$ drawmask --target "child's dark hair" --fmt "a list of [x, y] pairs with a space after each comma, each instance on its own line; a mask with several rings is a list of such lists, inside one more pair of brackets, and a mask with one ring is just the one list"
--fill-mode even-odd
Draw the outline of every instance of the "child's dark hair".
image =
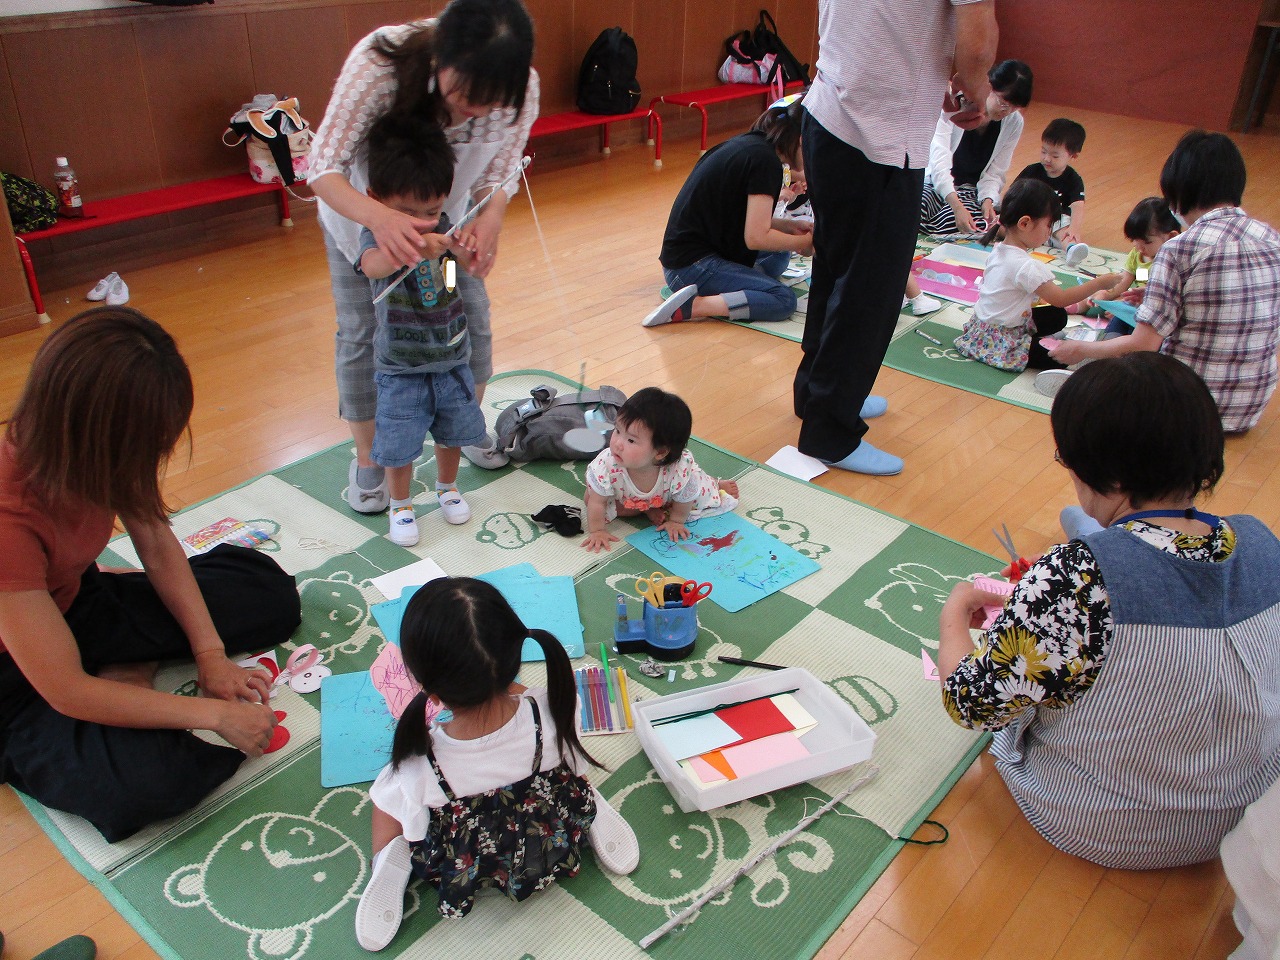
[[766, 139], [774, 148], [779, 157], [789, 164], [795, 164], [799, 158], [801, 129], [803, 110], [803, 92], [793, 100], [773, 104], [759, 116], [751, 129], [764, 134]]
[[533, 55], [534, 26], [521, 0], [451, 0], [444, 7], [434, 28], [418, 29], [396, 44], [380, 38], [372, 45], [377, 54], [394, 66], [397, 84], [390, 112], [427, 117], [441, 127], [449, 125], [448, 112], [436, 80], [440, 67], [454, 70], [462, 86], [461, 93], [471, 105], [493, 104], [515, 109], [517, 117], [523, 108]]
[[987, 77], [993, 91], [1010, 104], [1016, 107], [1027, 107], [1031, 102], [1033, 82], [1033, 75], [1031, 69], [1026, 63], [1019, 60], [1009, 59], [996, 64], [988, 71]]
[[161, 326], [130, 306], [101, 306], [79, 313], [49, 335], [34, 356], [25, 386], [4, 433], [29, 484], [44, 503], [58, 510], [78, 503], [109, 509], [119, 514], [163, 521], [168, 517], [159, 478], [169, 456], [187, 429], [194, 402], [192, 378], [174, 340]]
[[1048, 217], [1054, 223], [1061, 215], [1061, 203], [1056, 193], [1045, 183], [1036, 179], [1022, 178], [1014, 181], [1005, 194], [1001, 204], [997, 223], [992, 225], [980, 241], [984, 245], [990, 245], [995, 239], [1000, 230], [1014, 227], [1024, 215], [1036, 220]]
[[617, 423], [621, 425], [640, 423], [650, 430], [654, 449], [666, 449], [666, 456], [659, 461], [659, 465], [675, 464], [681, 457], [689, 441], [692, 428], [692, 416], [689, 406], [678, 396], [655, 387], [648, 387], [637, 391], [626, 401], [617, 414]]
[[425, 712], [427, 697], [433, 695], [452, 709], [481, 706], [506, 691], [517, 678], [521, 662], [521, 651], [526, 638], [535, 639], [545, 656], [548, 698], [560, 756], [568, 761], [573, 753], [600, 767], [581, 745], [576, 730], [576, 687], [571, 664], [563, 646], [546, 630], [527, 628], [498, 590], [484, 581], [463, 577], [432, 580], [416, 592], [406, 607], [401, 628], [401, 652], [407, 669], [423, 689], [403, 711], [394, 734], [391, 759], [393, 767], [426, 752], [428, 733]]
[[1160, 176], [1161, 191], [1172, 209], [1184, 215], [1195, 210], [1206, 210], [1223, 205], [1240, 206], [1246, 183], [1246, 173], [1244, 160], [1234, 142], [1224, 134], [1192, 129], [1182, 137], [1165, 163]]
[[388, 113], [375, 120], [365, 139], [368, 161], [368, 178], [370, 190], [379, 197], [408, 196], [424, 202], [448, 196], [452, 188], [454, 173], [454, 155], [442, 129], [428, 119], [405, 114]]
[[1086, 364], [1065, 380], [1050, 409], [1052, 432], [1062, 463], [1090, 488], [1101, 493], [1123, 492], [1136, 507], [1171, 497], [1193, 497], [1213, 489], [1224, 471], [1224, 435], [1218, 408], [1204, 381], [1180, 360], [1158, 353], [1142, 350], [1118, 357], [1102, 359]]
[[1145, 240], [1154, 233], [1168, 234], [1178, 232], [1180, 228], [1177, 220], [1173, 216], [1168, 204], [1163, 198], [1152, 196], [1138, 202], [1126, 220], [1124, 226], [1124, 236], [1131, 240]]
[[1075, 121], [1065, 118], [1058, 118], [1051, 121], [1044, 129], [1041, 138], [1042, 143], [1063, 147], [1068, 153], [1077, 154], [1081, 152], [1085, 141], [1086, 135], [1084, 127]]

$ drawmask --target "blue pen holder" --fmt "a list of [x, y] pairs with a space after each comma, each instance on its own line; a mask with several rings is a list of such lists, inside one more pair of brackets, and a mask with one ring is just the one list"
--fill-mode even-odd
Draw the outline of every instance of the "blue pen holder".
[[669, 662], [684, 659], [693, 653], [699, 628], [696, 605], [656, 608], [645, 601], [642, 620], [620, 620], [615, 627], [615, 646], [620, 653], [646, 653], [656, 659]]

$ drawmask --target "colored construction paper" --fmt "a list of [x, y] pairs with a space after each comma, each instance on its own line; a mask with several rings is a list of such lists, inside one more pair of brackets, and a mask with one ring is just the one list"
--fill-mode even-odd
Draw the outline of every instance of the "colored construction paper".
[[940, 677], [937, 666], [926, 650], [922, 648], [921, 655], [924, 678], [930, 681], [940, 681]]
[[740, 738], [734, 730], [712, 713], [684, 720], [652, 726], [653, 731], [674, 760], [681, 760], [719, 749], [728, 744], [737, 742]]
[[708, 761], [705, 756], [691, 757], [686, 762], [692, 772], [702, 784], [707, 785], [737, 778], [732, 770], [726, 766], [727, 773]]
[[735, 612], [798, 581], [820, 569], [820, 565], [736, 514], [731, 513], [700, 519], [689, 524], [692, 538], [674, 542], [663, 532], [650, 527], [629, 535], [625, 540], [679, 578], [712, 583], [713, 593], [698, 605], [713, 603], [730, 612]]
[[383, 635], [388, 642], [398, 646], [401, 625], [405, 608], [412, 596], [419, 588], [417, 585], [404, 587], [399, 597], [369, 606], [370, 610]]
[[740, 779], [774, 768], [809, 755], [809, 751], [794, 733], [787, 732], [725, 748], [722, 752], [725, 759]]
[[1106, 311], [1132, 328], [1136, 326], [1136, 320], [1137, 306], [1124, 301], [1095, 301], [1096, 306]]
[[408, 703], [421, 691], [421, 687], [410, 674], [396, 645], [388, 643], [384, 646], [371, 666], [369, 672], [374, 686], [384, 698], [389, 713], [396, 719], [400, 717]]
[[[1014, 583], [981, 576], [975, 578], [973, 582], [976, 588], [1005, 597], [1011, 596], [1014, 589]], [[988, 629], [1003, 609], [1004, 604], [984, 604], [983, 609], [987, 615], [982, 625], [982, 629]]]
[[[527, 563], [480, 575], [476, 578], [493, 584], [503, 595], [526, 626], [549, 631], [564, 647], [570, 658], [585, 656], [584, 628], [579, 615], [576, 593], [572, 576], [540, 577], [531, 565]], [[526, 639], [521, 656], [522, 661], [542, 661], [544, 657], [541, 647], [533, 639]]]
[[321, 784], [327, 788], [372, 781], [389, 761], [396, 720], [388, 710], [386, 701], [375, 686], [369, 672], [363, 671], [330, 676], [324, 679], [321, 686]]
[[780, 694], [770, 698], [774, 704], [792, 724], [795, 734], [798, 736], [817, 725], [812, 715], [798, 702], [793, 694]]
[[793, 730], [793, 725], [771, 700], [767, 698], [740, 704], [717, 711], [715, 715], [735, 730], [743, 741], [754, 740]]
[[701, 760], [715, 770], [721, 778], [732, 780], [737, 776], [733, 769], [725, 759], [722, 751], [712, 751], [695, 758], [691, 758], [691, 762]]

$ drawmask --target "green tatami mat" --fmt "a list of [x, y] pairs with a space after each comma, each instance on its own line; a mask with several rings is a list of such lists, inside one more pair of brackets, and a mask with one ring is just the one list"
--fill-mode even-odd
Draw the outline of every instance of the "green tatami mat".
[[[711, 474], [739, 479], [740, 515], [819, 562], [822, 570], [736, 614], [700, 604], [700, 633], [693, 658], [677, 663], [674, 683], [642, 677], [635, 658], [623, 657], [637, 698], [666, 694], [755, 672], [717, 662], [725, 654], [805, 667], [851, 704], [876, 731], [878, 776], [702, 910], [696, 922], [655, 944], [648, 956], [725, 960], [811, 957], [902, 846], [898, 840], [925, 818], [986, 741], [950, 723], [935, 683], [924, 679], [920, 650], [936, 653], [937, 615], [955, 580], [1000, 568], [1000, 561], [912, 525], [695, 440], [694, 455]], [[354, 907], [369, 875], [370, 808], [366, 784], [327, 790], [319, 782], [319, 696], [283, 690], [275, 703], [291, 736], [283, 750], [244, 764], [237, 776], [190, 814], [111, 846], [79, 819], [28, 803], [45, 830], [162, 956], [186, 960], [292, 960], [359, 957], [353, 929]], [[337, 674], [366, 669], [384, 642], [368, 609], [382, 598], [369, 579], [427, 555], [453, 574], [473, 574], [527, 561], [545, 575], [573, 575], [589, 648], [611, 637], [616, 595], [653, 570], [654, 562], [622, 544], [602, 557], [534, 524], [529, 516], [550, 503], [575, 503], [582, 497], [585, 463], [542, 463], [487, 472], [464, 463], [459, 482], [475, 513], [469, 525], [450, 527], [433, 506], [434, 461], [427, 452], [415, 475], [423, 543], [408, 551], [386, 540], [386, 517], [356, 516], [342, 499], [351, 447], [343, 444], [226, 492], [175, 517], [179, 537], [223, 517], [268, 521], [277, 532], [266, 546], [299, 581], [304, 623], [288, 646], [314, 642]], [[594, 738], [588, 746], [611, 772], [596, 771], [592, 779], [635, 828], [642, 848], [640, 868], [627, 878], [605, 874], [589, 854], [581, 873], [517, 905], [497, 896], [482, 898], [465, 920], [441, 920], [434, 893], [413, 885], [405, 924], [383, 957], [484, 956], [560, 960], [641, 958], [636, 943], [861, 775], [857, 768], [707, 813], [682, 814], [632, 735]], [[569, 383], [551, 374], [527, 371], [494, 378], [484, 408], [490, 420], [540, 382]], [[157, 680], [164, 689], [193, 693], [193, 670], [171, 666]], [[127, 540], [117, 540], [105, 558], [117, 564], [135, 557]], [[527, 664], [521, 680], [541, 685], [542, 665]]]

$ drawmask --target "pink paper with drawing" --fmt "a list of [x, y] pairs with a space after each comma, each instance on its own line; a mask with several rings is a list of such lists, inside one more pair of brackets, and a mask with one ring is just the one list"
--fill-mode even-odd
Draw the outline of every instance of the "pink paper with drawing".
[[397, 646], [388, 642], [370, 667], [370, 675], [373, 685], [382, 695], [392, 716], [398, 719], [409, 703], [421, 689], [409, 673]]

